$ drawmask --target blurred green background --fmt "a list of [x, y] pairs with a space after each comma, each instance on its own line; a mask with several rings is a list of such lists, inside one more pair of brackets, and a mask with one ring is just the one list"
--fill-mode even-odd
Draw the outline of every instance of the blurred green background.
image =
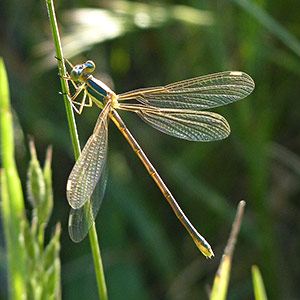
[[[300, 271], [300, 216], [299, 212], [300, 140], [300, 45], [296, 38], [300, 36], [300, 7], [297, 1], [270, 0], [194, 1], [127, 2], [121, 1], [82, 1], [60, 0], [55, 3], [65, 56], [75, 64], [91, 58], [97, 63], [96, 75], [118, 93], [138, 88], [165, 84], [179, 80], [225, 70], [241, 70], [250, 74], [257, 86], [251, 96], [239, 102], [216, 110], [227, 118], [232, 128], [232, 134], [226, 140], [210, 143], [192, 143], [165, 135], [146, 125], [134, 114], [120, 112], [128, 127], [139, 142], [183, 209], [200, 233], [204, 235], [213, 247], [216, 257], [212, 260], [206, 260], [197, 249], [154, 183], [119, 131], [111, 123], [109, 138], [109, 173], [107, 191], [97, 219], [97, 226], [110, 299], [207, 299], [207, 289], [211, 285], [229, 234], [237, 204], [242, 199], [247, 200], [246, 213], [234, 256], [228, 299], [253, 299], [251, 276], [251, 266], [256, 263], [261, 270], [269, 299], [300, 299]], [[25, 183], [29, 157], [28, 148], [28, 136], [34, 136], [40, 160], [44, 160], [46, 147], [51, 143], [54, 149], [53, 164], [54, 210], [47, 232], [49, 236], [53, 233], [55, 222], [62, 222], [61, 250], [63, 299], [97, 299], [97, 290], [88, 238], [79, 244], [72, 243], [68, 235], [67, 224], [69, 209], [65, 195], [66, 180], [74, 162], [63, 99], [58, 93], [61, 89], [46, 9], [43, 1], [2, 0], [0, 4], [0, 55], [4, 57], [9, 77], [12, 103], [15, 114], [16, 157], [21, 178]], [[76, 118], [82, 147], [90, 135], [100, 110], [95, 106]], [[7, 298], [4, 241], [1, 233], [0, 264], [0, 299]]]

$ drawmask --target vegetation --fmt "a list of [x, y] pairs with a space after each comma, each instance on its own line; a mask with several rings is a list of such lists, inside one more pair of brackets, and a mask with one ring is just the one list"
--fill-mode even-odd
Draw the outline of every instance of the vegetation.
[[56, 230], [48, 245], [45, 245], [45, 230], [52, 212], [53, 204], [53, 199], [51, 166], [52, 150], [51, 146], [47, 151], [44, 168], [42, 170], [38, 161], [35, 146], [32, 138], [30, 141], [30, 151], [31, 159], [28, 167], [27, 180], [27, 197], [31, 206], [31, 210], [30, 217], [27, 217], [24, 205], [24, 197], [14, 158], [14, 145], [13, 122], [10, 105], [8, 83], [4, 64], [2, 59], [0, 59], [0, 85], [1, 129], [0, 133], [2, 144], [1, 160], [3, 169], [1, 167], [1, 211], [6, 243], [7, 273], [8, 277], [9, 299], [15, 300], [22, 299], [30, 299], [34, 300], [45, 299], [61, 299], [60, 274], [60, 262], [59, 255], [60, 245], [59, 241], [61, 229], [59, 223], [56, 227]]
[[[107, 191], [96, 222], [109, 299], [208, 299], [206, 286], [212, 286], [228, 238], [238, 202], [243, 198], [247, 203], [244, 219], [232, 262], [227, 299], [253, 299], [254, 293], [263, 295], [259, 273], [254, 265], [259, 267], [269, 299], [296, 299], [299, 292], [299, 182], [300, 171], [298, 127], [300, 106], [299, 96], [300, 44], [296, 37], [300, 35], [299, 28], [299, 5], [278, 0], [268, 1], [235, 0], [231, 1], [191, 1], [147, 2], [106, 1], [96, 5], [87, 1], [61, 2], [55, 3], [63, 44], [64, 55], [74, 63], [93, 58], [97, 65], [97, 75], [118, 93], [141, 87], [160, 85], [195, 76], [226, 70], [243, 70], [255, 80], [256, 88], [251, 96], [237, 103], [216, 110], [226, 117], [232, 128], [232, 133], [226, 140], [212, 143], [192, 143], [167, 136], [150, 128], [133, 114], [124, 114], [125, 121], [199, 232], [205, 236], [213, 247], [216, 257], [212, 260], [205, 260], [194, 245], [143, 167], [116, 128], [110, 123], [108, 167], [109, 171]], [[66, 179], [74, 163], [72, 144], [69, 134], [61, 88], [53, 46], [53, 41], [44, 3], [12, 1], [3, 0], [0, 5], [2, 13], [0, 55], [4, 58], [10, 84], [11, 102], [14, 116], [15, 156], [24, 191], [30, 152], [27, 148], [28, 135], [33, 136], [39, 153], [44, 153], [49, 144], [53, 144], [53, 160], [52, 167], [54, 194], [53, 214], [45, 231], [46, 245], [53, 234], [54, 224], [61, 222], [61, 284], [63, 299], [97, 299], [98, 294], [89, 241], [75, 244], [69, 239], [67, 228], [69, 209], [65, 195]], [[96, 106], [75, 117], [82, 146], [91, 133], [99, 112]], [[3, 231], [0, 236], [0, 299], [7, 299], [7, 265]], [[4, 224], [3, 205], [4, 197], [2, 193], [1, 220]], [[26, 213], [30, 211], [30, 204], [25, 202]], [[6, 143], [1, 137], [1, 152]], [[1, 192], [3, 193], [3, 178], [1, 174]], [[22, 265], [25, 257], [19, 256]]]

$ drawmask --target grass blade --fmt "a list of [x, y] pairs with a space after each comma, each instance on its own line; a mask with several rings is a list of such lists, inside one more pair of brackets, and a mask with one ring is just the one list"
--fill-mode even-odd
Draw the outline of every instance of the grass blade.
[[262, 277], [258, 267], [254, 265], [253, 267], [252, 265], [252, 274], [254, 290], [255, 298], [257, 300], [267, 300], [267, 297]]
[[240, 201], [237, 210], [236, 217], [232, 226], [232, 229], [221, 261], [216, 275], [214, 281], [213, 287], [210, 300], [225, 300], [226, 298], [229, 281], [231, 267], [231, 263], [235, 246], [241, 223], [245, 205], [245, 201]]
[[1, 181], [2, 213], [8, 257], [9, 289], [10, 299], [26, 299], [26, 268], [25, 251], [22, 238], [22, 221], [24, 214], [24, 201], [22, 189], [14, 158], [14, 146], [13, 123], [12, 115], [10, 107], [10, 102], [8, 81], [3, 59], [0, 57], [0, 92], [1, 122], [1, 140], [2, 166], [5, 170], [1, 170]]
[[269, 14], [255, 3], [253, 1], [245, 0], [232, 0], [250, 14], [261, 24], [268, 30], [272, 33], [280, 40], [291, 50], [297, 55], [300, 56], [300, 42], [278, 22]]

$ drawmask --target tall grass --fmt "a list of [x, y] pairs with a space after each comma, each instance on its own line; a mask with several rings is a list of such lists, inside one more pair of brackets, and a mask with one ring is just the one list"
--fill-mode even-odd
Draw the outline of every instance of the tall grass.
[[5, 236], [5, 250], [7, 258], [7, 275], [8, 279], [5, 285], [8, 291], [7, 299], [17, 300], [22, 299], [30, 299], [34, 300], [45, 299], [61, 299], [60, 278], [60, 261], [59, 257], [60, 245], [60, 225], [56, 225], [56, 230], [48, 245], [45, 245], [45, 230], [52, 212], [53, 202], [51, 165], [52, 151], [50, 147], [47, 152], [44, 168], [42, 169], [39, 164], [33, 140], [30, 141], [30, 148], [31, 158], [28, 169], [27, 182], [27, 197], [30, 203], [32, 209], [30, 218], [26, 216], [25, 206], [22, 187], [16, 166], [14, 154], [14, 140], [15, 132], [13, 128], [13, 121], [9, 93], [8, 81], [4, 64], [3, 59], [0, 57], [0, 103], [1, 129], [0, 133], [1, 139], [1, 162], [2, 168], [0, 169], [1, 179], [1, 211]]

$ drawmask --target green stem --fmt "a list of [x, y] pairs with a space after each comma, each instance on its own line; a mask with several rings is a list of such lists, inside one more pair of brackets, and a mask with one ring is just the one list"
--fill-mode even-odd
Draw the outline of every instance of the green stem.
[[[49, 16], [56, 51], [56, 55], [58, 59], [58, 63], [61, 76], [62, 93], [63, 91], [66, 110], [70, 131], [73, 147], [75, 158], [77, 160], [80, 154], [80, 146], [77, 131], [76, 125], [72, 108], [70, 103], [66, 95], [68, 92], [68, 87], [66, 81], [62, 77], [67, 75], [66, 69], [64, 63], [62, 50], [60, 38], [55, 13], [54, 5], [52, 0], [46, 0], [46, 4]], [[95, 272], [97, 281], [99, 297], [102, 300], [108, 299], [104, 273], [103, 268], [97, 234], [95, 225], [94, 223], [89, 232], [90, 241], [94, 264]]]

